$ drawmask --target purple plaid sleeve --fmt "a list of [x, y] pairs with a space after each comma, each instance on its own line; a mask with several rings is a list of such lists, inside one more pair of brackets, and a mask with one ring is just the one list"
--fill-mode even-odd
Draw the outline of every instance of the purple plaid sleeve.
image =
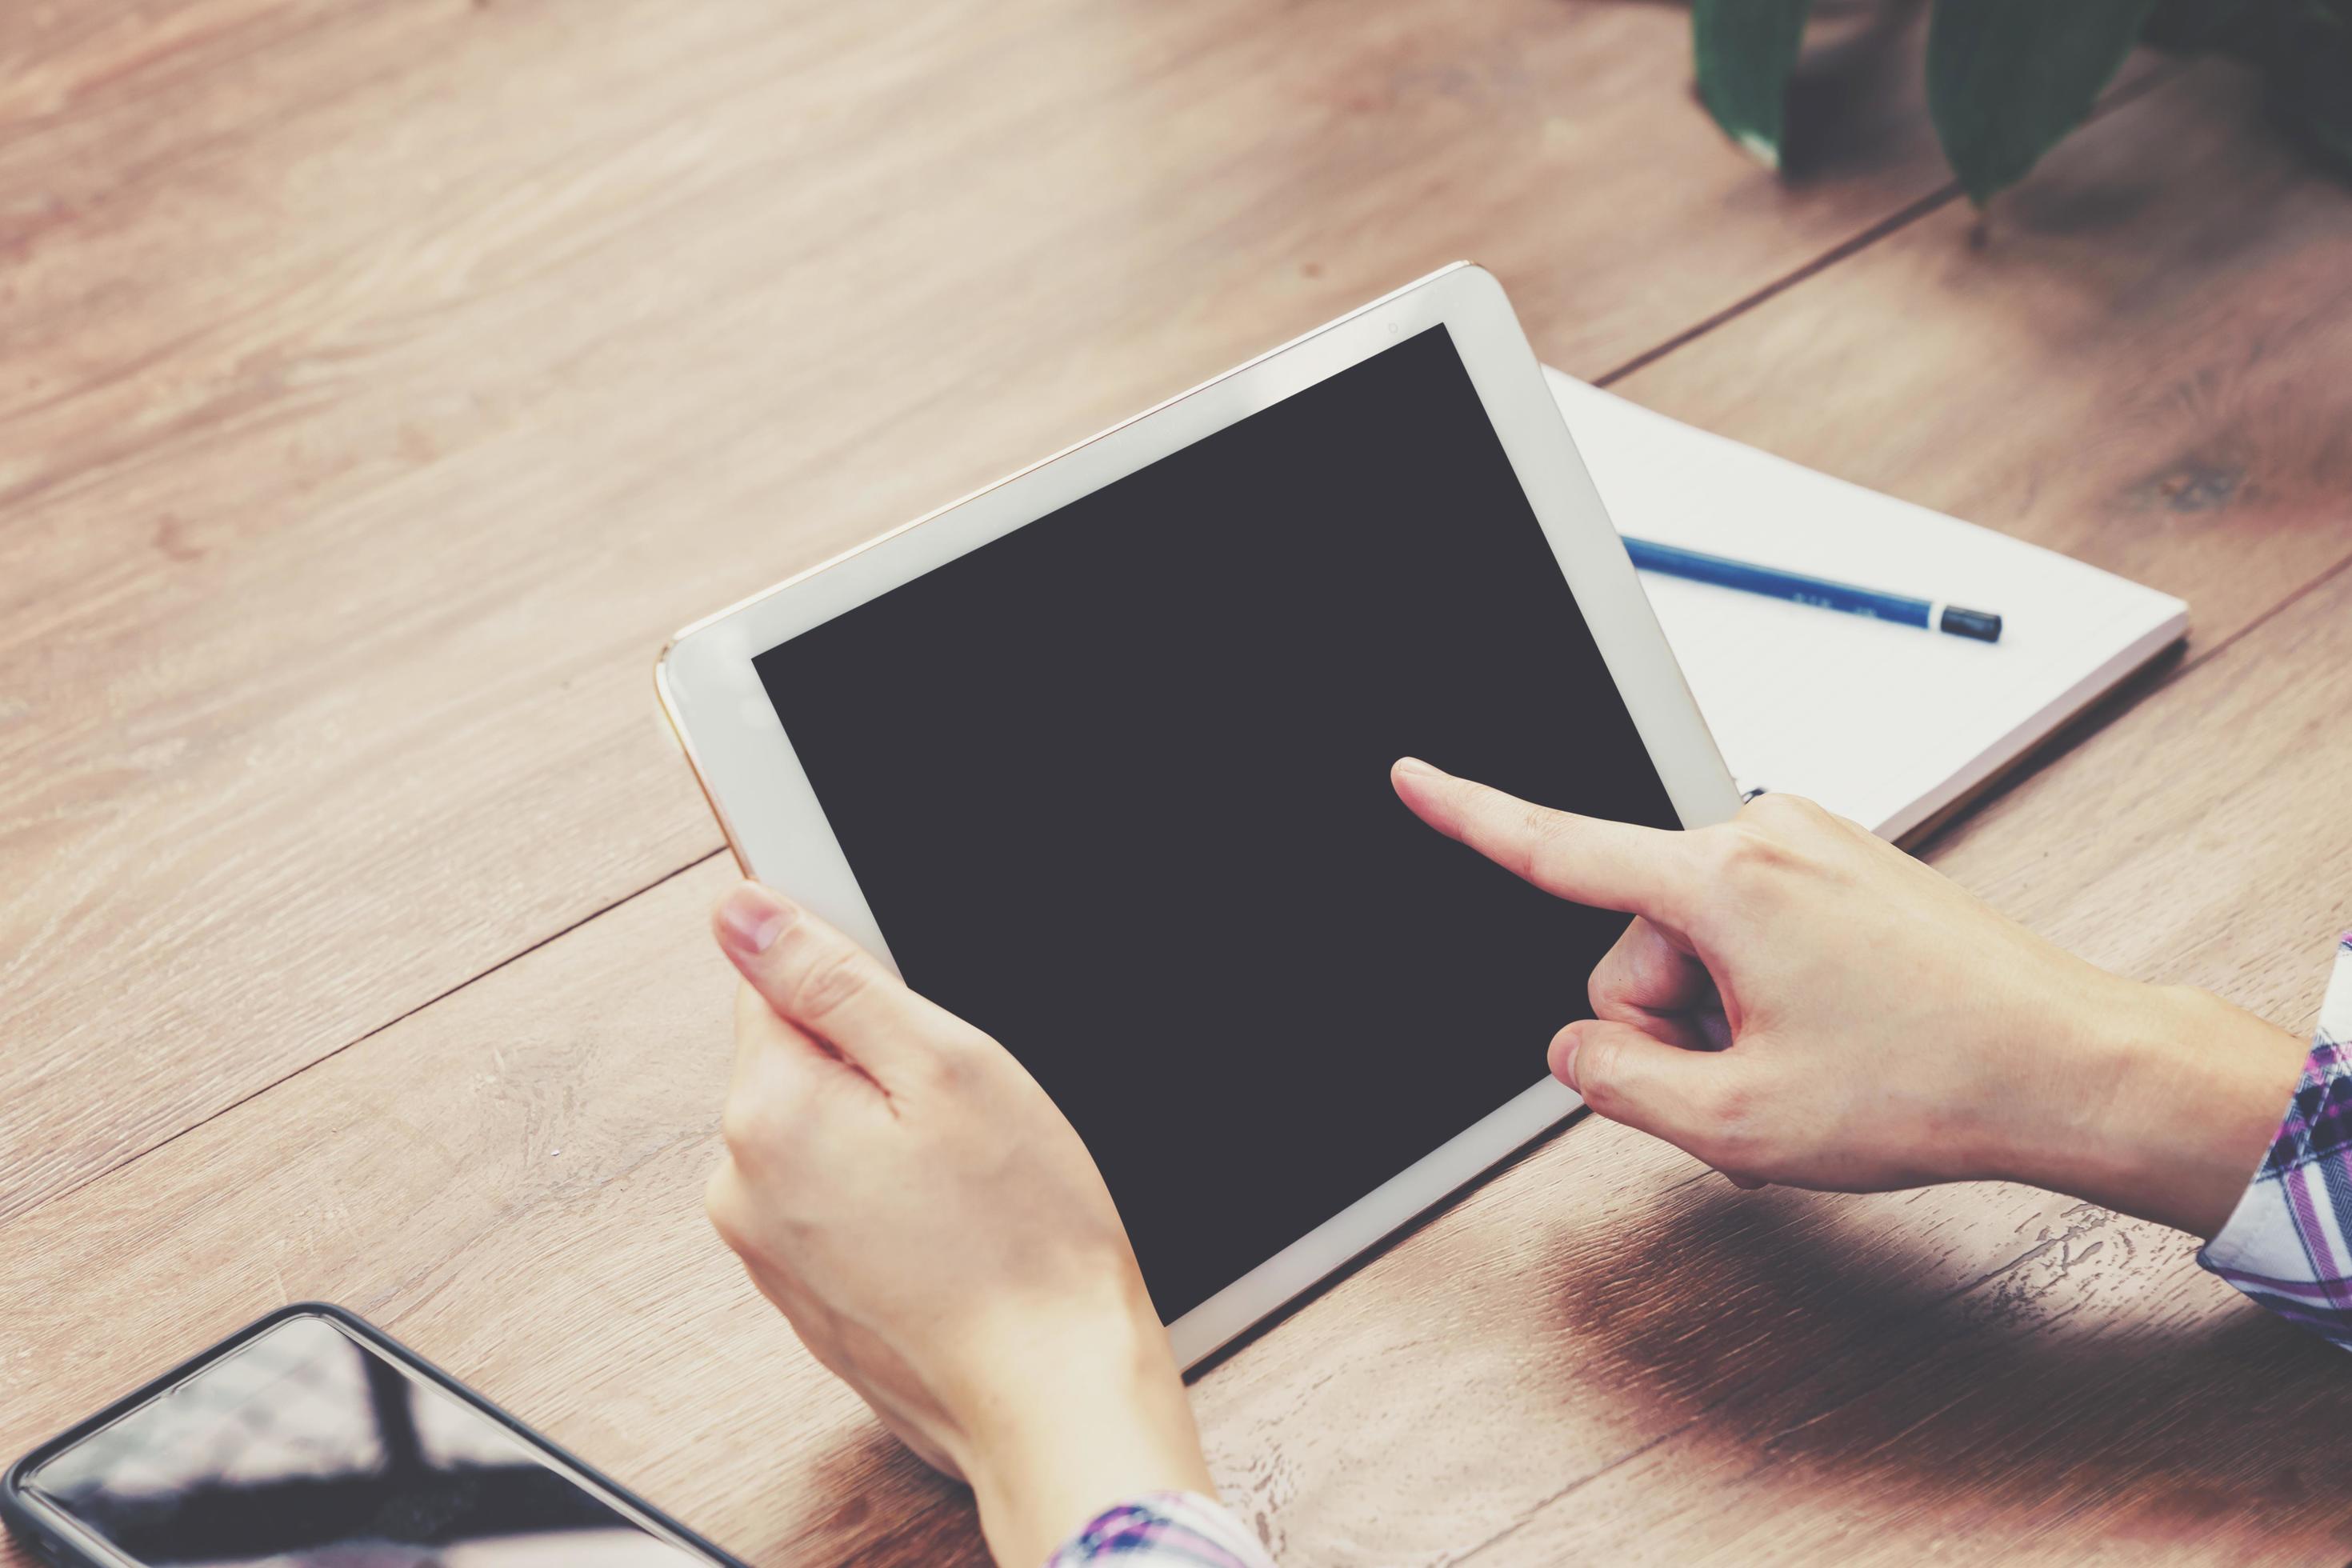
[[2270, 1152], [2225, 1226], [2199, 1254], [2200, 1263], [2274, 1312], [2347, 1349], [2352, 1349], [2352, 931], [2339, 940], [2335, 970], [2305, 1068]]
[[1113, 1565], [1117, 1568], [1275, 1568], [1255, 1535], [1230, 1512], [1208, 1498], [1180, 1492], [1158, 1492], [1127, 1500], [1097, 1515], [1071, 1538], [1050, 1559], [1045, 1568], [1089, 1568], [1093, 1565]]

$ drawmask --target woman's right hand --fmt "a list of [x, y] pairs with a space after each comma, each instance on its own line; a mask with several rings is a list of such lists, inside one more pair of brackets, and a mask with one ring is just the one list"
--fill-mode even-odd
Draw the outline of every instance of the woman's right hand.
[[1392, 773], [1398, 795], [1423, 821], [1557, 896], [1638, 916], [1591, 977], [1591, 1020], [1568, 1024], [1550, 1046], [1552, 1069], [1601, 1114], [1671, 1141], [1742, 1184], [1866, 1192], [1970, 1178], [2011, 1179], [2060, 1190], [2206, 1237], [2221, 1227], [2263, 1156], [2302, 1068], [2306, 1043], [2204, 993], [2131, 983], [2090, 965], [2005, 919], [1914, 858], [1805, 800], [1766, 795], [1723, 826], [1674, 833], [1550, 811], [1408, 759]]

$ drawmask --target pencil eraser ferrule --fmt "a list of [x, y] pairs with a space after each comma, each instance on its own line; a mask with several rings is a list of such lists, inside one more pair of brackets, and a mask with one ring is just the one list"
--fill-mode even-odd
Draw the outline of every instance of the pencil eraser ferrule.
[[2002, 627], [2002, 617], [1997, 614], [1946, 605], [1941, 613], [1938, 629], [1946, 633], [1991, 642], [1999, 641]]

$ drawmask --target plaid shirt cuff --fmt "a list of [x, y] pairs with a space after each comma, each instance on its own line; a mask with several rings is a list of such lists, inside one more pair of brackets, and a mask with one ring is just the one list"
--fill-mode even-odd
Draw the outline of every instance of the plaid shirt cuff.
[[1087, 1568], [1090, 1565], [1116, 1564], [1118, 1568], [1275, 1568], [1255, 1534], [1229, 1511], [1206, 1497], [1182, 1492], [1156, 1492], [1124, 1500], [1094, 1518], [1055, 1552], [1045, 1568]]
[[2270, 1152], [2225, 1226], [2199, 1254], [2199, 1262], [2269, 1310], [2347, 1349], [2352, 1349], [2352, 931], [2339, 940], [2335, 971], [2305, 1068]]

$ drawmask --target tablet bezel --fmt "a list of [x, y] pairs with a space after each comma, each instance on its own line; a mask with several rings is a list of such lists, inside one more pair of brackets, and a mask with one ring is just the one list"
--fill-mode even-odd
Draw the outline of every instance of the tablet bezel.
[[[1501, 287], [1484, 268], [1462, 261], [1416, 281], [1055, 456], [681, 630], [663, 651], [655, 673], [661, 703], [744, 872], [780, 888], [898, 967], [751, 662], [757, 655], [1344, 370], [1431, 326], [1444, 325], [1677, 814], [1686, 827], [1727, 820], [1739, 797]], [[1580, 1103], [1572, 1092], [1547, 1076], [1226, 1286], [1168, 1326], [1181, 1364], [1193, 1365], [1559, 1122]]]

